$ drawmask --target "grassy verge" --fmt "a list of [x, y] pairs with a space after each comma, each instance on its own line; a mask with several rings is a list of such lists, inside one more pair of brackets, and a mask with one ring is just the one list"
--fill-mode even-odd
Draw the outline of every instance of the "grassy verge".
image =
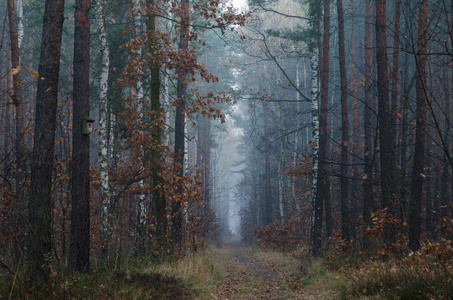
[[32, 288], [28, 287], [26, 278], [23, 272], [17, 278], [5, 273], [0, 273], [0, 299], [133, 299], [206, 299], [214, 292], [217, 284], [223, 277], [222, 269], [215, 264], [210, 256], [200, 252], [177, 261], [169, 262], [154, 263], [147, 259], [131, 259], [121, 267], [119, 271], [98, 268], [94, 267], [89, 274], [65, 275], [53, 271], [51, 283]]

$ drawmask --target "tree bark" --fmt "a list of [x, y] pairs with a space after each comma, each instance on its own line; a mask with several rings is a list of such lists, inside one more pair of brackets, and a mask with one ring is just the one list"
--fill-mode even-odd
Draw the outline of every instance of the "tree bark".
[[24, 179], [25, 170], [24, 153], [24, 140], [23, 142], [24, 134], [23, 109], [22, 82], [20, 69], [19, 46], [16, 11], [14, 3], [14, 0], [7, 0], [7, 6], [9, 23], [10, 35], [11, 56], [13, 77], [14, 94], [10, 94], [15, 108], [15, 126], [16, 131], [14, 151], [16, 162], [16, 172], [15, 176], [16, 184], [16, 198], [18, 202], [17, 208], [22, 210], [24, 209], [22, 201], [22, 187]]
[[349, 161], [348, 149], [349, 139], [348, 109], [347, 104], [347, 87], [345, 52], [344, 19], [343, 6], [343, 0], [337, 0], [338, 27], [339, 49], [340, 81], [341, 79], [341, 105], [342, 127], [341, 154], [340, 179], [341, 195], [341, 213], [342, 235], [342, 239], [348, 242], [350, 241], [350, 230], [349, 226], [350, 222], [349, 209], [349, 205], [348, 201], [349, 197], [348, 167]]
[[[319, 38], [316, 36], [311, 39], [313, 49], [310, 64], [312, 72], [311, 73], [311, 100], [312, 108], [311, 110], [313, 129], [312, 135], [313, 139], [310, 144], [313, 150], [312, 159], [312, 173], [311, 196], [311, 218], [310, 245], [312, 248], [312, 253], [314, 253], [314, 248], [321, 244], [314, 240], [318, 237], [317, 227], [319, 215], [319, 210], [322, 214], [322, 206], [318, 208], [316, 200], [318, 183], [319, 163], [319, 132], [320, 128], [319, 117], [319, 98], [320, 94], [319, 81], [320, 77], [319, 68], [320, 55], [319, 51], [320, 43]], [[320, 13], [317, 13], [320, 9], [318, 0], [317, 2], [310, 3], [310, 9], [313, 13], [310, 25], [314, 35], [316, 35], [320, 32]], [[319, 251], [316, 248], [316, 253]]]
[[[138, 185], [142, 188], [138, 196], [138, 211], [137, 215], [138, 219], [137, 232], [136, 239], [137, 237], [137, 248], [138, 252], [143, 253], [145, 250], [145, 245], [147, 222], [147, 207], [145, 201], [145, 195], [143, 189], [144, 184], [144, 180], [140, 178]], [[143, 34], [144, 24], [142, 20], [142, 16], [143, 12], [141, 11], [142, 5], [142, 0], [133, 0], [134, 10], [134, 18], [135, 34], [137, 39], [141, 39]], [[135, 86], [136, 88], [136, 94], [135, 96], [137, 104], [137, 110], [139, 114], [139, 118], [136, 123], [142, 123], [144, 100], [144, 91], [142, 78], [140, 78], [141, 74], [140, 74]], [[143, 51], [141, 44], [136, 51], [136, 58], [141, 60]], [[143, 162], [139, 157], [140, 163], [140, 172], [143, 168]], [[142, 147], [141, 148], [141, 152], [143, 152]]]
[[[189, 0], [181, 0], [181, 22], [179, 46], [179, 51], [180, 59], [177, 72], [178, 77], [177, 90], [177, 104], [175, 120], [175, 152], [176, 156], [175, 161], [175, 175], [182, 178], [184, 174], [185, 144], [184, 142], [185, 122], [185, 103], [187, 100], [187, 76], [185, 68], [183, 65], [184, 58], [187, 54], [189, 35], [189, 24], [190, 20], [189, 15]], [[172, 227], [173, 248], [178, 252], [181, 250], [182, 236], [183, 216], [182, 211], [183, 207], [181, 203], [182, 199], [180, 199], [173, 204], [172, 211], [173, 222]], [[181, 191], [181, 187], [177, 188]]]
[[[389, 83], [388, 68], [386, 22], [386, 0], [376, 0], [376, 40], [377, 76], [378, 104], [379, 139], [380, 145], [380, 161], [381, 183], [381, 190], [382, 208], [387, 209], [392, 215], [395, 211], [394, 207], [395, 195], [395, 158], [393, 146], [393, 135], [391, 125], [392, 124], [389, 103]], [[386, 239], [389, 240], [394, 235], [393, 230], [389, 228], [386, 234]]]
[[427, 96], [425, 92], [426, 75], [425, 71], [426, 67], [426, 43], [427, 19], [428, 15], [427, 10], [427, 0], [420, 0], [418, 3], [419, 10], [418, 23], [418, 33], [416, 61], [417, 70], [416, 85], [416, 98], [417, 102], [416, 125], [416, 134], [415, 145], [414, 162], [412, 174], [410, 211], [409, 224], [409, 246], [412, 251], [417, 251], [420, 247], [421, 219], [421, 203], [423, 188], [425, 157], [425, 127]]
[[90, 0], [76, 0], [75, 7], [74, 55], [73, 106], [73, 148], [71, 186], [72, 207], [71, 212], [71, 234], [69, 250], [69, 270], [84, 273], [90, 272], [90, 179], [89, 173], [90, 153], [89, 149], [90, 143], [90, 135], [82, 132], [82, 126], [84, 117], [88, 117], [90, 112], [89, 86], [90, 42], [90, 17], [89, 13], [90, 5]]
[[328, 177], [327, 166], [327, 139], [328, 133], [327, 122], [328, 100], [329, 59], [330, 33], [330, 0], [324, 0], [323, 34], [321, 73], [320, 90], [321, 88], [321, 108], [319, 120], [319, 153], [318, 157], [319, 161], [318, 168], [319, 169], [318, 174], [314, 213], [314, 225], [312, 238], [313, 242], [312, 249], [312, 255], [316, 257], [321, 255], [322, 239], [322, 231], [324, 203], [327, 199], [328, 195], [327, 184]]
[[100, 82], [100, 87], [99, 122], [99, 154], [100, 186], [101, 209], [100, 210], [101, 227], [100, 232], [100, 260], [102, 264], [107, 255], [107, 249], [109, 224], [108, 219], [108, 209], [110, 205], [109, 184], [108, 163], [109, 159], [108, 154], [109, 141], [108, 130], [108, 97], [108, 82], [110, 61], [109, 58], [109, 46], [107, 42], [103, 8], [103, 0], [97, 0], [95, 8], [96, 22], [96, 29], [99, 35], [101, 47], [101, 54], [102, 60]]
[[39, 75], [37, 91], [34, 142], [31, 164], [30, 203], [30, 243], [29, 247], [31, 263], [30, 267], [32, 283], [49, 280], [51, 268], [50, 264], [52, 227], [51, 223], [52, 195], [52, 176], [54, 168], [54, 153], [56, 118], [58, 99], [58, 85], [60, 62], [60, 52], [62, 32], [64, 17], [64, 0], [46, 0], [44, 13], [41, 50], [38, 71]]
[[[363, 219], [366, 226], [371, 226], [371, 211], [374, 201], [372, 180], [373, 176], [373, 157], [374, 150], [372, 137], [372, 119], [373, 109], [371, 89], [372, 89], [372, 77], [371, 72], [372, 68], [371, 53], [371, 26], [372, 21], [371, 4], [371, 0], [365, 0], [365, 23], [364, 46], [364, 60], [365, 64], [364, 69], [365, 80], [364, 85], [364, 110], [363, 114], [364, 122], [364, 165], [363, 188]], [[369, 245], [365, 241], [365, 249]]]
[[[155, 206], [155, 215], [157, 227], [157, 234], [160, 247], [165, 247], [167, 228], [166, 205], [166, 200], [164, 190], [164, 182], [162, 176], [161, 164], [163, 159], [161, 147], [162, 143], [162, 125], [161, 114], [160, 91], [161, 82], [160, 79], [160, 62], [156, 59], [157, 54], [156, 27], [155, 14], [152, 12], [148, 12], [148, 27], [149, 45], [151, 78], [151, 107], [153, 114], [152, 140], [154, 145], [151, 156], [152, 160], [153, 195]], [[147, 0], [148, 9], [152, 9], [154, 6], [154, 0]]]
[[[396, 149], [398, 141], [397, 123], [398, 95], [398, 72], [399, 68], [400, 40], [400, 26], [401, 4], [401, 0], [395, 0], [394, 25], [393, 48], [393, 63], [391, 75], [392, 80], [391, 95], [391, 118], [392, 122], [391, 125], [393, 137], [393, 148]], [[398, 216], [402, 221], [404, 218], [404, 203], [398, 195], [396, 195], [396, 207]], [[399, 191], [398, 184], [396, 184], [395, 192], [398, 194]]]

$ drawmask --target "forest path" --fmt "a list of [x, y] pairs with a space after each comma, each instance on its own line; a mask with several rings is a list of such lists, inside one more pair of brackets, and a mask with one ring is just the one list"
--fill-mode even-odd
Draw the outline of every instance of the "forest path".
[[254, 254], [255, 250], [249, 247], [239, 243], [231, 243], [215, 250], [213, 254], [216, 262], [222, 266], [226, 273], [226, 278], [218, 285], [217, 294], [211, 299], [312, 299], [316, 299], [314, 296], [306, 295], [292, 275], [280, 268], [270, 260], [264, 259], [258, 259]]

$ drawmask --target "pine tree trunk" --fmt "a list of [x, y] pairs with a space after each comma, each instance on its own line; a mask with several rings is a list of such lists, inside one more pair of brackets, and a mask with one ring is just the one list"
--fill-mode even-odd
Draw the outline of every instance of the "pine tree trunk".
[[74, 55], [73, 104], [73, 146], [71, 186], [72, 209], [71, 210], [71, 233], [69, 249], [69, 267], [71, 271], [86, 273], [90, 271], [90, 178], [89, 174], [90, 160], [90, 135], [82, 132], [84, 117], [88, 117], [90, 112], [90, 103], [89, 92], [90, 88], [89, 79], [90, 74], [89, 70], [90, 58], [90, 0], [76, 0], [75, 7]]
[[12, 189], [11, 182], [11, 158], [10, 160], [12, 149], [12, 125], [13, 107], [11, 97], [14, 88], [13, 85], [12, 67], [11, 56], [11, 50], [9, 46], [8, 50], [7, 69], [6, 84], [6, 88], [7, 92], [5, 96], [5, 128], [4, 141], [5, 161], [3, 165], [3, 177], [8, 185], [8, 188]]
[[[381, 190], [382, 208], [387, 208], [393, 215], [395, 211], [394, 203], [395, 199], [395, 158], [393, 146], [393, 135], [391, 125], [392, 124], [389, 103], [389, 83], [388, 68], [386, 22], [386, 0], [376, 0], [376, 38], [377, 78], [378, 102], [379, 143], [380, 141], [380, 161], [381, 183]], [[386, 240], [390, 240], [394, 234], [392, 229], [388, 227], [386, 235]]]
[[20, 69], [19, 46], [16, 10], [13, 0], [7, 0], [7, 5], [10, 33], [11, 59], [12, 63], [13, 81], [14, 92], [11, 96], [15, 109], [15, 126], [16, 131], [14, 151], [16, 162], [16, 172], [15, 176], [16, 184], [16, 196], [18, 203], [18, 209], [24, 209], [21, 198], [23, 197], [21, 194], [25, 171], [24, 152], [24, 135], [23, 110], [22, 82]]
[[23, 188], [26, 170], [25, 171], [24, 139], [25, 133], [23, 119], [23, 105], [22, 84], [20, 68], [19, 46], [16, 10], [13, 0], [7, 0], [7, 6], [9, 23], [10, 41], [10, 48], [12, 67], [11, 71], [13, 74], [13, 83], [14, 93], [10, 93], [12, 102], [15, 108], [15, 129], [16, 133], [14, 147], [16, 169], [15, 174], [15, 200], [11, 207], [13, 215], [12, 224], [13, 244], [16, 263], [19, 263], [21, 254], [24, 247], [25, 239], [25, 233], [22, 228], [25, 226], [25, 221], [21, 215], [26, 207]]
[[341, 213], [342, 235], [343, 240], [350, 241], [350, 230], [349, 226], [350, 222], [349, 209], [349, 205], [348, 201], [349, 197], [348, 167], [349, 161], [348, 151], [349, 137], [348, 110], [347, 103], [347, 87], [348, 89], [346, 74], [345, 49], [344, 24], [343, 0], [337, 0], [338, 26], [339, 48], [339, 58], [341, 86], [341, 105], [342, 127], [341, 154], [340, 181], [341, 191]]
[[[352, 135], [353, 139], [352, 148], [352, 167], [349, 171], [353, 178], [361, 174], [360, 165], [362, 163], [359, 159], [360, 154], [359, 153], [360, 146], [359, 137], [360, 128], [359, 127], [359, 114], [357, 93], [358, 91], [357, 78], [356, 69], [357, 71], [356, 62], [355, 37], [355, 17], [356, 19], [354, 0], [350, 0], [350, 9], [351, 13], [350, 20], [350, 38], [349, 42], [351, 66], [351, 75], [349, 93], [350, 91], [352, 106]], [[358, 195], [359, 195], [358, 188], [358, 181], [352, 180], [350, 184], [350, 190], [351, 200], [349, 204], [351, 220], [351, 235], [355, 236], [355, 229], [358, 224], [358, 210], [359, 206]]]
[[[391, 118], [392, 122], [391, 126], [393, 135], [393, 148], [396, 149], [398, 141], [397, 123], [398, 95], [398, 72], [399, 68], [400, 40], [400, 24], [401, 4], [401, 0], [395, 0], [394, 25], [393, 50], [393, 62], [391, 77], [392, 77], [391, 98]], [[396, 195], [396, 212], [401, 220], [405, 219], [404, 218], [404, 206], [399, 195]], [[398, 194], [400, 190], [397, 183], [395, 191]]]
[[[156, 58], [157, 54], [155, 48], [157, 42], [155, 38], [156, 34], [156, 22], [154, 13], [149, 12], [148, 17], [149, 53], [151, 54], [150, 59], [151, 81], [151, 107], [153, 115], [153, 126], [152, 131], [153, 149], [151, 154], [152, 158], [153, 200], [155, 204], [155, 216], [157, 227], [157, 234], [160, 247], [166, 247], [167, 220], [166, 213], [166, 200], [164, 190], [164, 182], [162, 178], [162, 174], [161, 164], [163, 159], [161, 147], [162, 145], [162, 125], [161, 114], [160, 91], [161, 82], [160, 79], [160, 63]], [[154, 7], [154, 0], [146, 0], [149, 7]]]
[[423, 188], [423, 184], [425, 160], [425, 131], [426, 107], [427, 97], [425, 92], [426, 86], [426, 76], [425, 72], [426, 66], [426, 44], [427, 18], [428, 14], [427, 9], [427, 0], [420, 0], [418, 3], [419, 7], [418, 26], [418, 35], [416, 61], [417, 70], [416, 85], [417, 110], [416, 117], [416, 136], [415, 143], [414, 162], [412, 174], [411, 191], [411, 197], [409, 223], [409, 246], [412, 251], [418, 250], [420, 246], [421, 220], [421, 203]]
[[[185, 66], [182, 65], [184, 56], [187, 55], [189, 35], [189, 24], [190, 20], [189, 15], [189, 0], [181, 0], [181, 22], [179, 46], [179, 51], [180, 59], [177, 72], [178, 76], [177, 91], [177, 104], [175, 120], [175, 152], [176, 156], [175, 161], [175, 175], [182, 178], [184, 174], [185, 144], [184, 140], [185, 124], [185, 103], [187, 100], [187, 75], [185, 70]], [[173, 220], [172, 227], [173, 246], [177, 256], [180, 251], [182, 245], [183, 207], [181, 203], [182, 199], [180, 199], [174, 203], [173, 202], [172, 213]], [[177, 188], [181, 191], [181, 187]]]
[[49, 281], [51, 268], [50, 262], [52, 242], [51, 238], [52, 234], [51, 216], [52, 202], [52, 176], [54, 169], [54, 153], [56, 118], [58, 99], [58, 84], [60, 64], [60, 52], [62, 32], [64, 17], [64, 0], [46, 0], [45, 6], [40, 57], [38, 72], [40, 76], [37, 87], [36, 110], [34, 137], [34, 144], [31, 162], [30, 205], [29, 217], [30, 225], [30, 243], [29, 247], [31, 264], [30, 269], [32, 282]]
[[[371, 226], [371, 211], [374, 201], [372, 180], [373, 176], [373, 154], [374, 152], [372, 130], [372, 116], [373, 112], [372, 95], [371, 91], [372, 89], [372, 76], [371, 71], [372, 67], [371, 54], [371, 24], [372, 20], [371, 13], [371, 0], [366, 0], [365, 5], [365, 23], [364, 46], [364, 59], [365, 63], [364, 70], [365, 79], [364, 86], [364, 113], [363, 117], [364, 121], [364, 165], [363, 188], [363, 218], [366, 226]], [[365, 243], [365, 247], [368, 247], [367, 243]]]

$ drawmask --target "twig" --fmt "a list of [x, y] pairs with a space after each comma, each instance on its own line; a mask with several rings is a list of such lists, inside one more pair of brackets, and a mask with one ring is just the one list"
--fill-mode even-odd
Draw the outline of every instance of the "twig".
[[11, 274], [15, 276], [14, 270], [13, 272], [5, 263], [2, 262], [4, 261], [0, 261], [0, 266], [4, 268], [10, 272]]

